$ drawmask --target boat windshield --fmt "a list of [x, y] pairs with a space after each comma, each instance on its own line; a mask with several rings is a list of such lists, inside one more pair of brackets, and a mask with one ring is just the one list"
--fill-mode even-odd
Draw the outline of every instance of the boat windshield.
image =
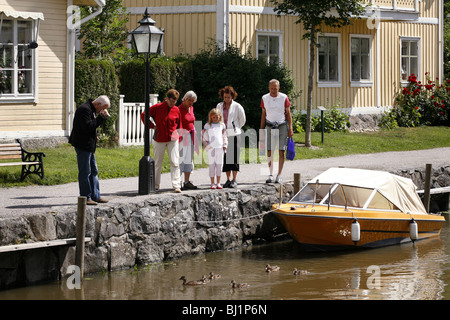
[[292, 202], [311, 203], [319, 203], [328, 196], [329, 189], [331, 185], [329, 184], [321, 184], [309, 183], [300, 190], [291, 200]]

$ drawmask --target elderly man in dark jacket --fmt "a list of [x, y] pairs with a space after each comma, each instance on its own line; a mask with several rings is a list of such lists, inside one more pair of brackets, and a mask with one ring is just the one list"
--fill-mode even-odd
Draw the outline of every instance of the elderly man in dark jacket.
[[79, 172], [78, 177], [80, 196], [87, 196], [87, 205], [109, 202], [100, 196], [98, 176], [98, 170], [95, 155], [97, 136], [97, 128], [110, 116], [107, 110], [110, 106], [110, 99], [103, 95], [94, 100], [90, 99], [78, 107], [75, 113], [73, 124], [73, 128], [68, 142], [74, 146], [77, 156], [78, 170]]

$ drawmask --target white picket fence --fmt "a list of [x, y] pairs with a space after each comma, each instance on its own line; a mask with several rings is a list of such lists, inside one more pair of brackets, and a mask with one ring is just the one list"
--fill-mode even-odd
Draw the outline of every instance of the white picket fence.
[[[124, 95], [120, 95], [119, 110], [118, 127], [117, 129], [119, 137], [119, 146], [140, 145], [144, 145], [144, 125], [141, 120], [140, 116], [143, 111], [144, 113], [145, 106], [145, 102], [124, 102]], [[157, 103], [158, 94], [150, 94], [150, 106]], [[150, 129], [150, 137], [154, 136], [153, 135], [153, 129]]]

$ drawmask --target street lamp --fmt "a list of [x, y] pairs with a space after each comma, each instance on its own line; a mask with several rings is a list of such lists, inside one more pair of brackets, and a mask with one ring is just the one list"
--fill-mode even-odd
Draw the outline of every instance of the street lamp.
[[164, 32], [155, 27], [155, 21], [150, 18], [146, 8], [143, 19], [139, 21], [140, 26], [130, 32], [133, 44], [138, 54], [144, 54], [145, 66], [145, 115], [144, 146], [144, 154], [139, 163], [139, 194], [141, 195], [148, 194], [155, 191], [155, 172], [154, 161], [150, 155], [150, 141], [149, 134], [150, 124], [149, 113], [150, 103], [149, 99], [150, 69], [150, 62], [154, 54], [156, 55], [159, 51], [162, 37]]

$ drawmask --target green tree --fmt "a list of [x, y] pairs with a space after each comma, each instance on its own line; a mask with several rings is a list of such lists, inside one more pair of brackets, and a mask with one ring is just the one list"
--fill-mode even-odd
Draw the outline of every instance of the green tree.
[[295, 23], [299, 24], [302, 23], [305, 31], [302, 38], [310, 40], [309, 55], [310, 58], [308, 80], [307, 105], [307, 116], [305, 132], [305, 147], [311, 147], [311, 125], [312, 103], [313, 80], [315, 61], [315, 49], [317, 46], [317, 36], [323, 26], [327, 26], [339, 28], [351, 24], [355, 18], [360, 16], [366, 11], [362, 0], [285, 0], [281, 1], [275, 0], [271, 0], [275, 5], [275, 10], [279, 16], [282, 14], [294, 15], [298, 18]]
[[[128, 35], [126, 27], [129, 17], [121, 0], [108, 0], [101, 13], [97, 16], [81, 25], [81, 27], [78, 39], [82, 40], [82, 49], [79, 54], [81, 58], [90, 59], [110, 59], [115, 62], [122, 61], [124, 55], [128, 55], [129, 50], [124, 45]], [[96, 9], [93, 7], [81, 7], [81, 13], [82, 17], [92, 14]]]
[[450, 79], [450, 0], [444, 0], [444, 54], [444, 60], [443, 62], [444, 66], [444, 75], [446, 79]]

